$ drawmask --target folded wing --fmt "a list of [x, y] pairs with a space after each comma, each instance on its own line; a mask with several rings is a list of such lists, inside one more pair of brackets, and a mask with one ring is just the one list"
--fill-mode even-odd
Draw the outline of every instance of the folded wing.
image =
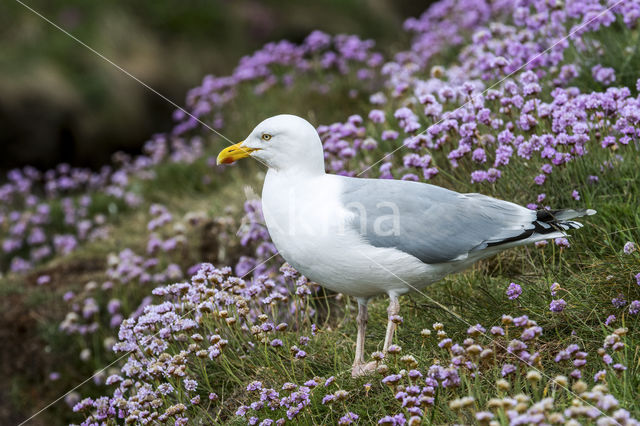
[[582, 227], [580, 223], [569, 220], [576, 217], [596, 213], [592, 210], [533, 211], [519, 205], [479, 194], [462, 194], [436, 186], [415, 182], [391, 180], [345, 178], [342, 193], [342, 202], [353, 214], [348, 226], [360, 234], [368, 243], [377, 247], [394, 247], [430, 264], [455, 261], [466, 259], [471, 253], [498, 246], [507, 247], [565, 235], [565, 230]]

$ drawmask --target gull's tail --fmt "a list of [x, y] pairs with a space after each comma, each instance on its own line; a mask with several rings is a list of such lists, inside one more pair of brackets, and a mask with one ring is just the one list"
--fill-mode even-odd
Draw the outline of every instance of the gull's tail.
[[533, 222], [536, 226], [535, 233], [542, 234], [558, 231], [563, 232], [572, 229], [578, 229], [584, 226], [580, 223], [570, 219], [597, 214], [596, 211], [591, 209], [564, 209], [562, 210], [537, 210], [537, 219]]
[[560, 210], [540, 210], [536, 211], [536, 218], [532, 222], [533, 227], [516, 236], [498, 241], [494, 241], [487, 244], [489, 246], [497, 246], [512, 243], [516, 245], [531, 243], [537, 241], [566, 236], [566, 231], [573, 229], [580, 229], [583, 225], [579, 222], [571, 220], [580, 217], [593, 215], [597, 212], [592, 209], [562, 209]]

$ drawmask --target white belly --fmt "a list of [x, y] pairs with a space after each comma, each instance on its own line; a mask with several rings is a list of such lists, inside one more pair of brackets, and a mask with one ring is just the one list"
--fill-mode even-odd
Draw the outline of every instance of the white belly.
[[394, 248], [378, 248], [367, 244], [356, 231], [345, 225], [353, 214], [342, 207], [335, 194], [339, 194], [340, 178], [334, 175], [326, 175], [305, 179], [290, 180], [286, 175], [270, 170], [266, 177], [262, 200], [263, 212], [270, 235], [277, 249], [287, 262], [308, 278], [332, 290], [357, 297], [369, 297], [386, 293], [401, 294], [424, 287], [448, 274], [460, 269], [463, 265], [427, 265], [412, 256]]

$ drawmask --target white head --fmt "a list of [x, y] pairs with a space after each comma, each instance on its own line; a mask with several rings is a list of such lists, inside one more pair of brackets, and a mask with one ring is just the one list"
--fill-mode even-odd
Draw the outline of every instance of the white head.
[[267, 119], [258, 124], [246, 139], [221, 151], [217, 159], [218, 164], [228, 164], [245, 157], [251, 156], [266, 164], [270, 169], [281, 170], [299, 169], [309, 173], [324, 174], [324, 155], [321, 141], [316, 130], [309, 122], [302, 118], [294, 115], [282, 114]]

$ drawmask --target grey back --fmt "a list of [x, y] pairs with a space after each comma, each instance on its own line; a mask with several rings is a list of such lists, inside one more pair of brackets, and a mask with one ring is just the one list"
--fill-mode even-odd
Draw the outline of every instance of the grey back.
[[516, 204], [477, 194], [462, 194], [433, 185], [407, 181], [376, 179], [344, 178], [341, 197], [344, 204], [356, 217], [347, 225], [359, 233], [367, 242], [377, 247], [393, 247], [410, 254], [426, 263], [431, 264], [464, 259], [470, 252], [485, 249], [488, 245], [515, 238], [526, 230], [533, 229], [536, 213]]

